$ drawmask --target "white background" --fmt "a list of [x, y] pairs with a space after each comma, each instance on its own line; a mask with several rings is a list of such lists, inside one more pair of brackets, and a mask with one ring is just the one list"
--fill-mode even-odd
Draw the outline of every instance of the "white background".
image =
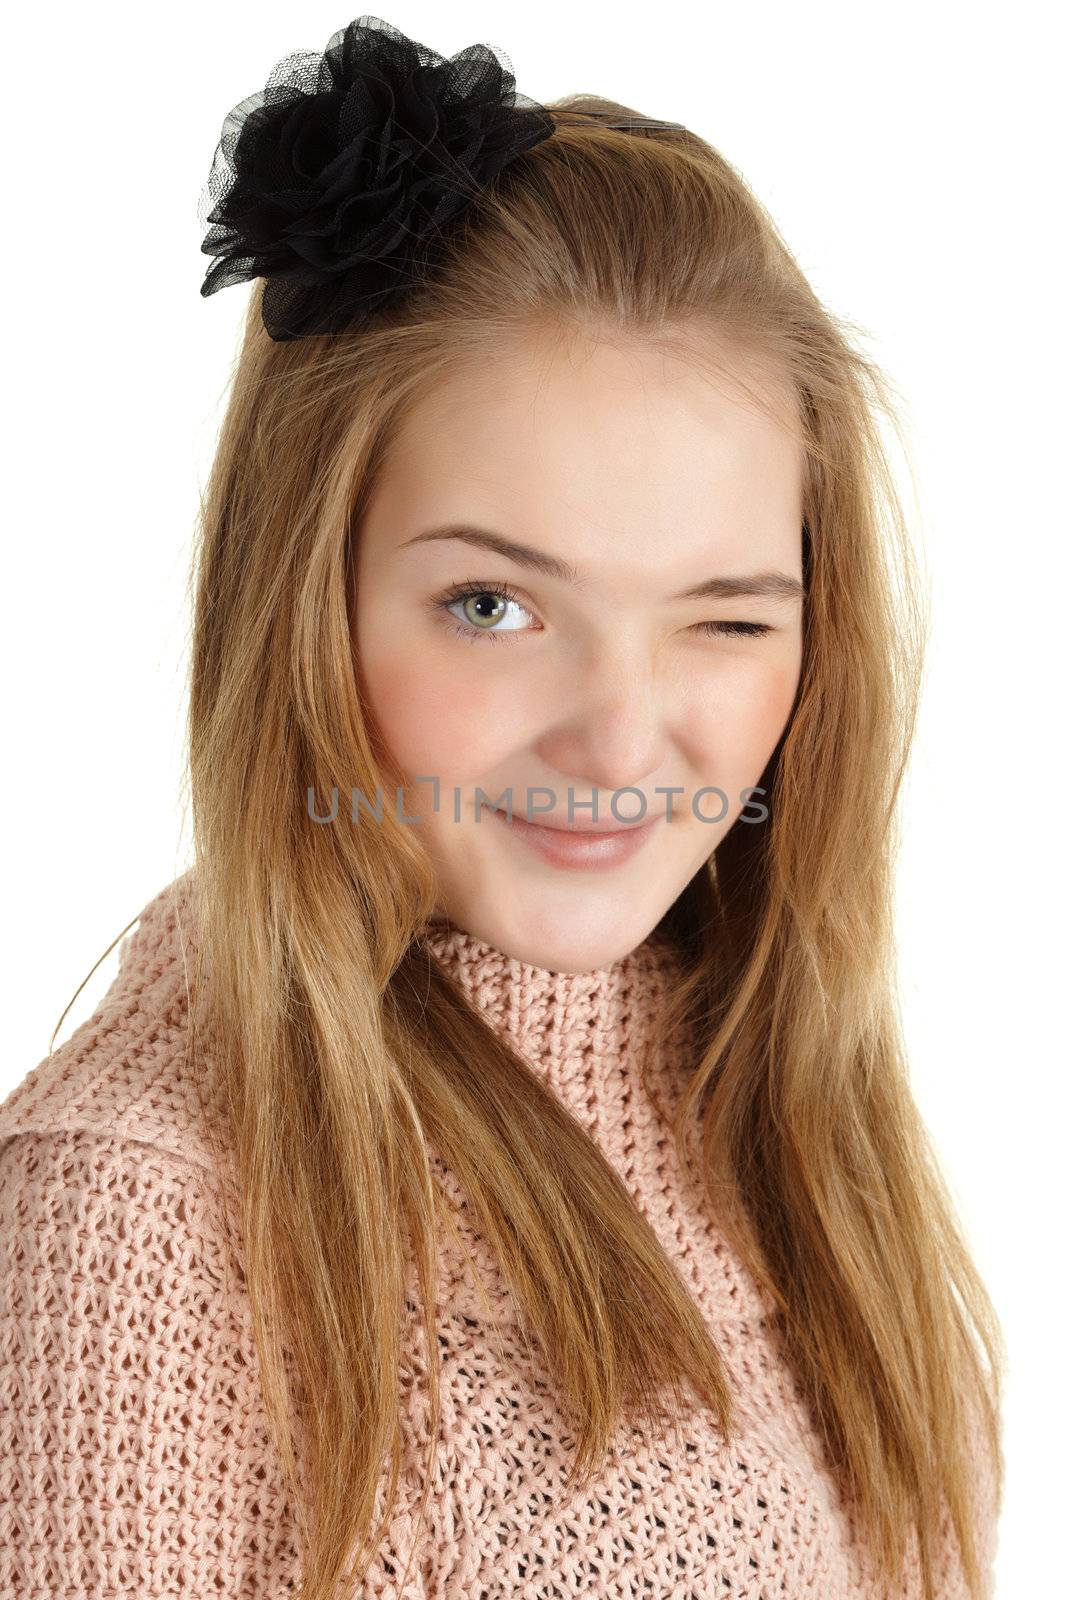
[[[686, 124], [718, 146], [755, 188], [827, 306], [861, 326], [902, 400], [915, 538], [930, 573], [933, 625], [924, 707], [905, 804], [898, 919], [902, 994], [917, 1100], [933, 1132], [971, 1243], [1005, 1323], [1011, 1366], [1006, 1418], [1009, 1476], [998, 1563], [998, 1600], [1045, 1595], [1062, 1525], [1063, 1333], [1052, 1298], [1060, 1286], [1063, 1152], [1060, 796], [1064, 587], [1062, 253], [1061, 54], [1051, 39], [1053, 8], [795, 3], [724, 7], [438, 3], [390, 8], [387, 20], [446, 56], [481, 41], [508, 55], [520, 90], [542, 101], [580, 89]], [[3, 791], [9, 1037], [0, 1064], [0, 1097], [47, 1053], [54, 1025], [93, 961], [189, 859], [189, 820], [180, 806], [188, 620], [185, 583], [198, 495], [208, 470], [248, 286], [204, 299], [197, 204], [225, 116], [289, 51], [320, 48], [351, 16], [335, 4], [187, 3], [183, 8], [55, 6], [9, 19], [5, 94], [5, 320], [8, 600], [3, 638], [8, 767]], [[82, 991], [56, 1041], [91, 1013], [115, 971], [114, 951]]]

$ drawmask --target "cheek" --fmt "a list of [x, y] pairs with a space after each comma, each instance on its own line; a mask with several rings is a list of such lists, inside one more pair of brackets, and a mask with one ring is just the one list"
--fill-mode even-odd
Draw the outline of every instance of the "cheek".
[[779, 662], [769, 662], [737, 674], [729, 684], [720, 684], [718, 693], [706, 704], [705, 714], [698, 719], [701, 743], [700, 765], [706, 771], [709, 767], [728, 773], [733, 784], [755, 782], [777, 744], [788, 721], [794, 702], [799, 679], [799, 662], [790, 658]]
[[772, 666], [761, 677], [755, 696], [753, 711], [754, 721], [762, 731], [764, 742], [768, 743], [768, 754], [780, 737], [788, 721], [795, 701], [800, 675], [800, 660], [798, 655]]
[[450, 658], [446, 663], [435, 648], [425, 646], [416, 653], [402, 651], [391, 644], [368, 640], [361, 654], [361, 677], [371, 712], [386, 747], [400, 770], [413, 775], [445, 777], [483, 770], [499, 757], [502, 710], [494, 701], [493, 687], [483, 671], [464, 670], [464, 664]]

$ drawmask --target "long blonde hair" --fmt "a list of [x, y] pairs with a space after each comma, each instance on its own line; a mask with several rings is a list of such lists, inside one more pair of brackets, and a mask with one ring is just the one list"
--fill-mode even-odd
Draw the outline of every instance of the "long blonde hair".
[[[922, 670], [925, 612], [879, 417], [894, 418], [888, 383], [848, 326], [822, 307], [763, 208], [727, 160], [689, 131], [620, 132], [567, 111], [636, 115], [615, 103], [577, 95], [552, 106], [558, 129], [473, 199], [436, 270], [399, 305], [351, 334], [272, 343], [260, 323], [258, 282], [199, 522], [188, 733], [197, 908], [195, 996], [206, 996], [204, 1040], [225, 1092], [245, 1273], [271, 1426], [301, 1516], [304, 1600], [330, 1600], [377, 1547], [396, 1499], [401, 1441], [397, 1370], [408, 1328], [404, 1296], [409, 1247], [421, 1287], [427, 1350], [437, 1350], [433, 1305], [439, 1202], [429, 1160], [434, 1147], [458, 1175], [574, 1422], [576, 1482], [590, 1479], [623, 1418], [680, 1414], [691, 1382], [729, 1435], [732, 1399], [716, 1342], [651, 1229], [595, 1144], [456, 994], [419, 942], [438, 899], [434, 873], [416, 834], [385, 808], [380, 826], [310, 827], [307, 794], [390, 791], [397, 780], [370, 733], [353, 664], [354, 554], [362, 506], [407, 410], [441, 378], [504, 349], [517, 335], [579, 331], [694, 351], [701, 331], [725, 336], [787, 378], [797, 399], [805, 449], [806, 645], [796, 706], [766, 775], [768, 824], [732, 829], [665, 918], [688, 957], [669, 1023], [694, 1028], [700, 1049], [672, 1130], [684, 1149], [684, 1121], [698, 1118], [706, 1198], [773, 1299], [783, 1343], [887, 1584], [901, 1571], [910, 1537], [932, 1600], [942, 1517], [949, 1515], [972, 1594], [982, 1595], [973, 1471], [976, 1424], [993, 1461], [1000, 1509], [1002, 1338], [910, 1091], [896, 1006], [891, 911], [897, 797], [911, 741]], [[390, 1468], [382, 1522], [372, 1527], [382, 1462]], [[431, 1362], [433, 1440], [441, 1401]]]

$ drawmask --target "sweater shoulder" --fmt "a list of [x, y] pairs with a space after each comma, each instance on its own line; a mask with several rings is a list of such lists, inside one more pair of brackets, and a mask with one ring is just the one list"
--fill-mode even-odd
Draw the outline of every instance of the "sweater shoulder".
[[[97, 1134], [109, 1142], [157, 1146], [209, 1167], [216, 1163], [208, 1133], [211, 1116], [199, 1094], [190, 1055], [191, 1040], [189, 994], [196, 962], [195, 874], [192, 868], [166, 885], [142, 908], [133, 930], [121, 941], [119, 971], [94, 1013], [25, 1075], [0, 1104], [0, 1143], [19, 1135]], [[197, 1057], [203, 1055], [203, 1043], [197, 1042]]]

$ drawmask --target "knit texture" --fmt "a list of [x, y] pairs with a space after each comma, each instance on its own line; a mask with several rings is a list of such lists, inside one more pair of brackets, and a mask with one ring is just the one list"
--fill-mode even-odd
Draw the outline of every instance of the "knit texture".
[[[121, 947], [120, 972], [97, 1010], [0, 1105], [0, 1597], [4, 1600], [242, 1596], [268, 1600], [296, 1591], [299, 1569], [295, 1524], [265, 1423], [243, 1274], [228, 1259], [204, 1115], [186, 1064], [186, 975], [177, 918], [189, 937], [191, 872], [152, 899]], [[663, 1045], [657, 1022], [679, 958], [657, 935], [600, 972], [568, 976], [526, 965], [446, 922], [431, 926], [428, 945], [494, 1029], [506, 1036], [604, 1151], [679, 1268], [719, 1344], [736, 1400], [736, 1436], [726, 1448], [712, 1413], [695, 1402], [683, 1433], [626, 1425], [591, 1490], [576, 1498], [567, 1490], [570, 1433], [546, 1377], [523, 1347], [503, 1280], [452, 1176], [437, 1162], [483, 1284], [495, 1300], [502, 1334], [491, 1334], [470, 1264], [445, 1232], [438, 1304], [443, 1413], [438, 1461], [422, 1541], [411, 1543], [425, 1433], [426, 1361], [414, 1333], [400, 1376], [410, 1448], [399, 1509], [359, 1595], [414, 1600], [566, 1600], [581, 1595], [613, 1600], [800, 1600], [885, 1600], [829, 1473], [814, 1423], [779, 1352], [761, 1290], [727, 1245], [642, 1083], [641, 1062], [650, 1060], [655, 1093], [667, 1109], [680, 1088], [679, 1045]], [[996, 1539], [991, 1476], [976, 1450], [984, 1506], [984, 1561], [991, 1567]], [[941, 1600], [965, 1600], [954, 1543], [950, 1539]], [[919, 1600], [914, 1546], [900, 1600]]]

